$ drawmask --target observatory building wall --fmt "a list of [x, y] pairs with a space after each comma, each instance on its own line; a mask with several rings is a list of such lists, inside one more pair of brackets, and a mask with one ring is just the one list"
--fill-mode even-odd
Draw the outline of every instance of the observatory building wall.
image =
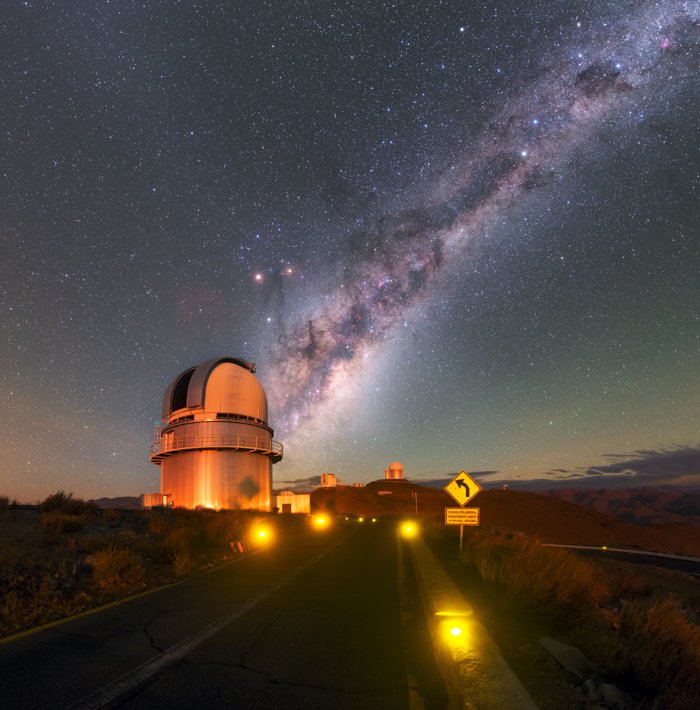
[[210, 508], [270, 510], [271, 500], [271, 462], [267, 458], [240, 452], [205, 450], [184, 452], [176, 457], [172, 457], [161, 469], [161, 489], [171, 492], [172, 505], [191, 508], [200, 506]]

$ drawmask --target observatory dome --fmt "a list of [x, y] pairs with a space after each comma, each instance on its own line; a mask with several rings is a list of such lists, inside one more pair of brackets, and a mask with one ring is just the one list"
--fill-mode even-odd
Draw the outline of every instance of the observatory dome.
[[231, 508], [269, 510], [271, 499], [271, 466], [282, 459], [282, 445], [272, 439], [274, 433], [268, 422], [268, 406], [265, 392], [255, 375], [255, 364], [237, 358], [223, 357], [213, 359], [187, 369], [174, 378], [165, 391], [162, 406], [163, 426], [157, 427], [155, 440], [151, 450], [151, 461], [161, 467], [161, 493], [170, 497], [172, 505], [184, 507]]
[[385, 480], [398, 480], [403, 479], [403, 465], [399, 462], [395, 461], [390, 463], [388, 468], [385, 471]]
[[166, 420], [181, 409], [192, 408], [203, 408], [206, 412], [227, 413], [236, 414], [254, 419], [263, 423], [267, 422], [268, 408], [266, 395], [260, 383], [253, 373], [255, 369], [254, 364], [234, 358], [215, 358], [195, 367], [189, 368], [175, 378], [168, 387], [163, 398], [162, 419]]

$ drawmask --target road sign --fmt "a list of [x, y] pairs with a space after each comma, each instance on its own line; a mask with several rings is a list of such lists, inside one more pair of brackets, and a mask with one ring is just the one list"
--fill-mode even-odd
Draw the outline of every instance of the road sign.
[[478, 494], [483, 489], [465, 471], [461, 471], [444, 488], [460, 506], [464, 506]]
[[480, 508], [445, 508], [445, 525], [455, 525], [480, 526]]

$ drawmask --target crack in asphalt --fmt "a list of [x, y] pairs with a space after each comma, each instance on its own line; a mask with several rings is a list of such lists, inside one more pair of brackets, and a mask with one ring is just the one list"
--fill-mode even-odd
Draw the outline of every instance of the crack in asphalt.
[[326, 685], [292, 681], [275, 678], [272, 673], [252, 666], [247, 665], [243, 662], [233, 663], [222, 661], [195, 661], [188, 658], [182, 660], [184, 665], [199, 666], [213, 666], [246, 671], [266, 678], [271, 684], [336, 692], [340, 694], [351, 695], [357, 695], [377, 692], [398, 690], [407, 691], [409, 686], [405, 684], [379, 686], [375, 686], [359, 689], [350, 689]]
[[256, 595], [240, 603], [232, 610], [202, 628], [196, 633], [184, 639], [152, 659], [135, 668], [111, 683], [98, 689], [75, 704], [73, 708], [84, 710], [95, 710], [103, 707], [152, 678], [156, 678], [168, 667], [183, 661], [195, 648], [259, 604], [275, 591], [283, 587], [338, 546], [340, 542], [318, 554], [311, 557]]
[[255, 648], [267, 633], [282, 617], [287, 612], [281, 611], [266, 625], [262, 628], [256, 638], [249, 644], [248, 648], [241, 653], [241, 667], [245, 665], [246, 658]]
[[169, 612], [158, 611], [150, 618], [149, 618], [143, 626], [142, 631], [146, 636], [152, 648], [161, 654], [165, 653], [165, 649], [156, 644], [154, 636], [149, 627], [156, 621], [166, 615]]
[[140, 629], [136, 627], [121, 629], [116, 631], [110, 632], [92, 634], [82, 632], [82, 633], [67, 631], [54, 627], [44, 628], [44, 630], [50, 633], [66, 637], [99, 640], [107, 640], [133, 633], [137, 633]]
[[265, 625], [240, 655], [240, 661], [236, 662], [214, 661], [196, 661], [189, 657], [183, 658], [183, 664], [195, 667], [208, 666], [242, 670], [263, 677], [271, 684], [285, 686], [335, 692], [346, 695], [358, 695], [383, 691], [408, 690], [408, 685], [398, 684], [400, 685], [378, 686], [359, 689], [350, 689], [327, 685], [304, 682], [285, 680], [275, 677], [273, 673], [246, 663], [246, 659], [271, 629], [287, 614], [294, 609], [287, 609], [281, 611]]

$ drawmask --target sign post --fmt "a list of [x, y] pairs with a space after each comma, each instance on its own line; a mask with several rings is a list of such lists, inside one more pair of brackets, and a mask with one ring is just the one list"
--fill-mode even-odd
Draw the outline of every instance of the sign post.
[[445, 525], [460, 525], [460, 556], [463, 549], [463, 531], [465, 525], [474, 526], [480, 525], [480, 508], [463, 508], [466, 504], [474, 498], [482, 489], [480, 485], [469, 476], [465, 471], [461, 471], [443, 488], [458, 504], [461, 508], [445, 508]]

